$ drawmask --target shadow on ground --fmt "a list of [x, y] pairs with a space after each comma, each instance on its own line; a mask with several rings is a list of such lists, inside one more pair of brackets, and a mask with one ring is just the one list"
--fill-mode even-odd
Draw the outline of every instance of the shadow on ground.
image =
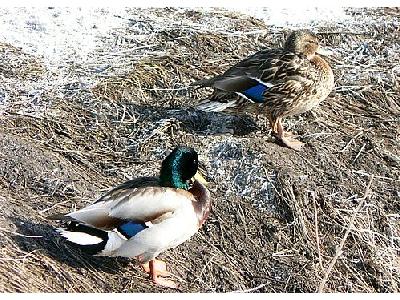
[[20, 218], [10, 218], [17, 228], [17, 232], [21, 235], [14, 235], [12, 238], [19, 248], [25, 252], [40, 251], [50, 258], [56, 260], [73, 268], [78, 269], [85, 268], [105, 272], [111, 274], [118, 274], [121, 268], [125, 267], [130, 263], [134, 264], [134, 261], [127, 258], [121, 258], [97, 257], [88, 255], [78, 249], [73, 248], [66, 240], [59, 236], [55, 230], [55, 228], [47, 224], [34, 223], [28, 220]]

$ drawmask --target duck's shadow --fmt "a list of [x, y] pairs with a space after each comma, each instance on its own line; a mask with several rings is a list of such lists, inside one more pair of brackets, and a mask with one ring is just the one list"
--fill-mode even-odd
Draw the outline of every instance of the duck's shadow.
[[139, 114], [150, 122], [159, 122], [166, 119], [174, 118], [180, 122], [183, 130], [187, 132], [206, 135], [210, 134], [215, 135], [228, 133], [239, 136], [246, 135], [257, 130], [258, 126], [257, 125], [251, 116], [242, 114], [238, 115], [234, 114], [218, 112], [206, 112], [194, 109], [195, 108], [185, 108], [183, 107], [171, 109], [172, 108], [155, 107], [130, 103], [126, 103], [126, 106], [129, 111], [134, 114]]
[[12, 238], [19, 248], [25, 252], [40, 251], [44, 252], [47, 256], [64, 264], [66, 264], [75, 269], [94, 269], [108, 273], [114, 274], [118, 273], [119, 269], [125, 267], [129, 264], [135, 264], [134, 261], [127, 258], [114, 258], [90, 256], [71, 246], [67, 243], [65, 239], [60, 236], [51, 225], [38, 223], [34, 223], [28, 220], [19, 218], [12, 218], [11, 220], [16, 225], [18, 235], [13, 235]]

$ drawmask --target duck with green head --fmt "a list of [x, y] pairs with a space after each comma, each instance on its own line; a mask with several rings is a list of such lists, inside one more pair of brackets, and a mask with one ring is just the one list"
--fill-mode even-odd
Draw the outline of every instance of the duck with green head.
[[130, 180], [112, 189], [94, 203], [77, 211], [62, 215], [54, 215], [48, 219], [68, 221], [65, 228], [58, 229], [59, 233], [71, 243], [87, 253], [100, 256], [118, 256], [135, 258], [151, 276], [152, 280], [156, 283], [166, 287], [177, 288], [176, 283], [166, 278], [169, 274], [166, 270], [165, 263], [154, 258], [166, 250], [177, 246], [187, 240], [197, 232], [208, 216], [211, 204], [210, 194], [205, 185], [205, 181], [198, 172], [198, 154], [190, 147], [177, 147], [163, 160], [159, 177], [143, 177]]
[[204, 111], [229, 111], [239, 113], [246, 112], [265, 114], [268, 118], [274, 136], [286, 146], [299, 151], [304, 144], [295, 139], [289, 132], [285, 132], [282, 125], [282, 119], [288, 116], [295, 115], [311, 110], [327, 97], [334, 86], [334, 77], [330, 65], [319, 55], [330, 55], [331, 53], [321, 48], [317, 36], [308, 30], [295, 30], [288, 36], [283, 48], [268, 49], [262, 50], [248, 57], [231, 67], [222, 74], [209, 79], [200, 80], [192, 84], [194, 86], [214, 88], [214, 92], [209, 99], [199, 104], [197, 108]]

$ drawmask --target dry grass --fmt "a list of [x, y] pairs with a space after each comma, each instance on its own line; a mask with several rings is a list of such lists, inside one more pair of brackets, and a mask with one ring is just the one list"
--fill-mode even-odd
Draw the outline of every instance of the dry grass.
[[[265, 46], [272, 47], [280, 45], [289, 30], [265, 26], [259, 20], [227, 12], [219, 14], [169, 9], [133, 10], [136, 18], [129, 27], [116, 30], [92, 56], [99, 66], [76, 65], [68, 84], [48, 84], [54, 74], [47, 70], [42, 61], [10, 45], [1, 44], [0, 133], [0, 292], [104, 292], [167, 291], [153, 285], [131, 260], [89, 257], [69, 247], [53, 231], [54, 224], [46, 220], [44, 216], [85, 206], [108, 188], [131, 177], [156, 174], [162, 159], [168, 150], [179, 144], [192, 145], [198, 152], [211, 186], [214, 203], [212, 214], [202, 230], [188, 242], [163, 254], [173, 273], [182, 277], [182, 291], [315, 292], [400, 292], [400, 163], [399, 46], [398, 42], [400, 17], [397, 9], [349, 10], [355, 21], [351, 24], [317, 28], [321, 39], [337, 53], [331, 60], [336, 80], [336, 91], [315, 111], [285, 121], [289, 130], [297, 132], [308, 145], [299, 153], [273, 144], [265, 117], [231, 115], [197, 112], [190, 108], [210, 92], [187, 90], [187, 85], [194, 80], [219, 73], [243, 57]], [[88, 86], [78, 81], [79, 76], [92, 78], [96, 85]], [[173, 21], [161, 23], [162, 17]]]

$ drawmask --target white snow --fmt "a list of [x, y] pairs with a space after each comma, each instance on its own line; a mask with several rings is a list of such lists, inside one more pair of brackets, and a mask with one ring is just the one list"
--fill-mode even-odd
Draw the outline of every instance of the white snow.
[[81, 62], [86, 60], [88, 56], [95, 48], [99, 46], [99, 37], [104, 36], [110, 29], [122, 26], [126, 20], [115, 16], [127, 16], [124, 8], [109, 8], [105, 9], [93, 8], [60, 8], [49, 9], [44, 7], [24, 8], [4, 8], [0, 9], [0, 42], [7, 42], [15, 46], [22, 48], [24, 52], [44, 57], [45, 66], [51, 69], [64, 64], [64, 62], [76, 61]]
[[299, 6], [291, 8], [254, 8], [256, 7], [237, 9], [235, 10], [254, 17], [264, 21], [266, 25], [281, 27], [295, 28], [300, 27], [311, 27], [317, 24], [320, 26], [323, 25], [342, 22], [349, 19], [349, 17], [345, 12], [344, 8], [340, 7], [302, 7]]

